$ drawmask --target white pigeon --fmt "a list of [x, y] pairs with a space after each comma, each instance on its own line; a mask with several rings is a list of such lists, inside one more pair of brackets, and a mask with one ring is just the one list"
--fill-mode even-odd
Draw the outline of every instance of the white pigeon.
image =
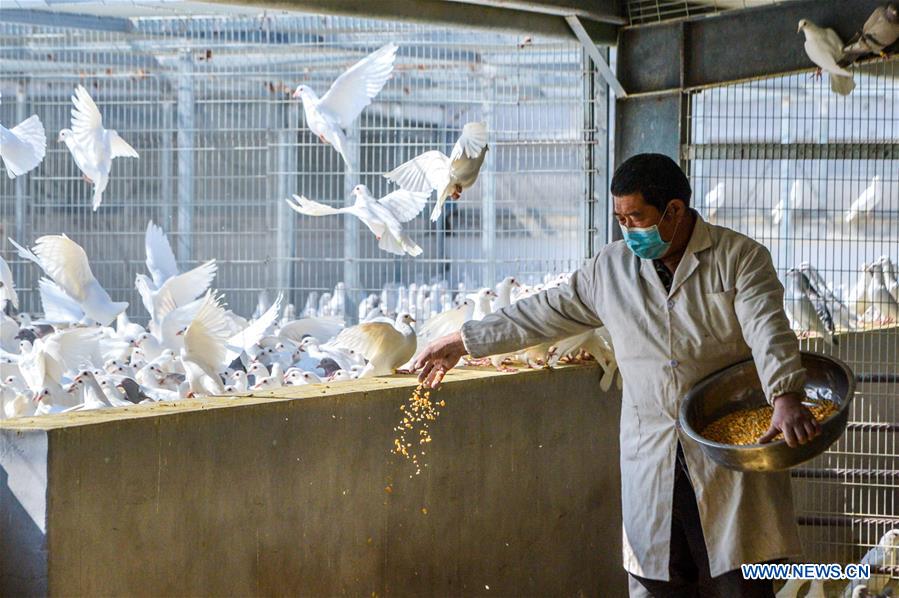
[[397, 315], [395, 323], [380, 321], [366, 322], [342, 331], [335, 340], [336, 345], [357, 351], [368, 361], [358, 378], [391, 375], [402, 365], [408, 362], [414, 354], [417, 346], [416, 334], [411, 325], [415, 321], [409, 313], [404, 312]]
[[216, 259], [212, 259], [186, 272], [169, 277], [165, 280], [159, 288], [153, 288], [155, 282], [150, 278], [142, 274], [137, 274], [135, 280], [135, 286], [140, 294], [144, 305], [153, 320], [161, 320], [166, 313], [193, 301], [206, 292], [215, 278], [217, 271]]
[[430, 220], [438, 221], [447, 197], [458, 199], [463, 191], [473, 185], [476, 181], [488, 150], [488, 130], [485, 122], [472, 122], [466, 124], [450, 155], [447, 156], [438, 150], [428, 151], [410, 160], [384, 175], [384, 177], [398, 184], [401, 188], [416, 192], [437, 192], [437, 202], [431, 213]]
[[897, 278], [897, 270], [891, 259], [887, 256], [881, 256], [880, 259], [884, 276], [885, 283], [889, 292], [894, 299], [899, 303], [899, 278]]
[[39, 392], [42, 388], [51, 387], [56, 388], [61, 385], [66, 374], [71, 371], [80, 369], [89, 363], [98, 333], [95, 329], [76, 328], [53, 332], [46, 336], [36, 339], [28, 350], [22, 352], [19, 362], [19, 367], [24, 379], [32, 391]]
[[867, 291], [867, 297], [871, 307], [873, 307], [878, 322], [882, 324], [890, 324], [899, 322], [899, 303], [893, 297], [886, 284], [882, 263], [879, 261], [872, 263], [867, 269], [871, 276]]
[[849, 292], [848, 305], [851, 311], [856, 316], [862, 316], [866, 311], [870, 304], [868, 296], [868, 289], [872, 276], [868, 269], [868, 264], [862, 262], [859, 272], [859, 276], [856, 283]]
[[332, 145], [339, 153], [350, 171], [354, 169], [347, 155], [345, 130], [356, 120], [363, 110], [381, 90], [392, 73], [397, 50], [397, 45], [389, 43], [359, 61], [338, 77], [325, 95], [320, 98], [311, 88], [305, 85], [299, 85], [292, 96], [302, 101], [307, 125], [312, 132], [323, 142]]
[[196, 316], [182, 333], [184, 338], [184, 346], [181, 350], [180, 355], [190, 389], [192, 395], [208, 394], [219, 395], [224, 394], [224, 386], [219, 374], [227, 355], [226, 344], [231, 335], [225, 311], [211, 291], [207, 291], [206, 295]]
[[39, 165], [45, 156], [46, 148], [46, 139], [44, 127], [37, 115], [32, 115], [10, 130], [0, 124], [0, 156], [6, 168], [7, 176], [11, 179], [25, 174]]
[[806, 210], [813, 209], [819, 206], [819, 200], [810, 183], [802, 179], [796, 179], [791, 185], [787, 198], [782, 198], [772, 211], [772, 218], [774, 225], [778, 224], [782, 221], [785, 209], [798, 210]]
[[241, 356], [250, 352], [253, 347], [274, 327], [279, 317], [283, 300], [283, 294], [279, 294], [274, 303], [262, 314], [229, 338], [226, 344], [227, 351], [224, 364], [228, 365]]
[[77, 302], [87, 317], [103, 326], [108, 326], [118, 315], [128, 307], [128, 302], [114, 302], [93, 275], [87, 256], [82, 247], [64, 235], [47, 235], [37, 239], [32, 253], [10, 239], [11, 243], [19, 250], [19, 256], [37, 263], [47, 276], [55, 282], [64, 293]]
[[360, 219], [378, 239], [380, 248], [392, 254], [416, 256], [422, 254], [422, 249], [404, 232], [402, 224], [411, 220], [419, 214], [427, 203], [428, 194], [413, 192], [401, 189], [394, 191], [379, 199], [372, 197], [367, 187], [361, 184], [355, 186], [352, 193], [355, 197], [354, 205], [341, 208], [334, 208], [297, 195], [293, 195], [293, 201], [287, 198], [287, 204], [296, 212], [310, 216], [320, 216], [338, 214], [350, 214]]
[[705, 215], [707, 219], [713, 219], [717, 211], [722, 205], [724, 201], [724, 196], [725, 186], [724, 182], [719, 182], [704, 196], [703, 204]]
[[819, 580], [795, 579], [788, 579], [776, 594], [776, 598], [798, 598], [799, 593], [805, 584], [810, 583], [809, 589], [805, 594], [805, 598], [825, 598], [823, 586], [823, 581]]
[[64, 129], [60, 131], [58, 140], [65, 143], [79, 168], [94, 186], [92, 205], [93, 211], [97, 211], [102, 201], [102, 195], [108, 184], [113, 159], [119, 157], [139, 158], [137, 151], [121, 138], [115, 130], [108, 130], [103, 127], [102, 115], [91, 97], [83, 86], [78, 85], [72, 98], [74, 108], [71, 112], [71, 129]]
[[474, 302], [474, 311], [472, 316], [472, 320], [479, 321], [488, 315], [492, 313], [492, 302], [498, 298], [497, 294], [493, 289], [487, 288], [482, 288], [476, 293], [470, 294], [466, 297]]
[[424, 349], [428, 344], [439, 338], [459, 331], [466, 322], [472, 319], [475, 303], [470, 299], [466, 299], [462, 304], [447, 311], [434, 316], [422, 325], [418, 334], [417, 351]]
[[11, 304], [14, 309], [18, 309], [19, 302], [11, 271], [6, 261], [0, 255], [0, 313], [6, 309], [7, 304]]
[[845, 215], [845, 222], [849, 223], [857, 219], [860, 215], [865, 216], [880, 203], [883, 197], [883, 184], [879, 175], [875, 175], [870, 184], [852, 203]]
[[[877, 545], [873, 547], [864, 555], [858, 564], [866, 564], [875, 567], [883, 567], [894, 568], [899, 566], [899, 527], [888, 531], [883, 535]], [[855, 592], [860, 587], [866, 587], [869, 592], [879, 592], [885, 589], [891, 580], [889, 575], [872, 572], [871, 578], [864, 580], [851, 581], [846, 587], [843, 593], [843, 597], [856, 596]], [[869, 595], [861, 592], [862, 596]]]
[[343, 321], [333, 318], [307, 317], [299, 319], [284, 325], [278, 330], [278, 337], [282, 339], [286, 339], [295, 343], [301, 343], [305, 337], [312, 337], [322, 342], [326, 342], [332, 338], [336, 337], [345, 326]]
[[850, 94], [855, 87], [852, 73], [839, 66], [838, 62], [843, 56], [843, 43], [838, 34], [832, 29], [823, 29], [807, 19], [803, 19], [799, 21], [797, 32], [802, 32], [805, 37], [804, 49], [810, 60], [822, 70], [829, 73], [832, 91], [843, 96]]
[[179, 275], [179, 270], [173, 250], [163, 229], [150, 220], [145, 233], [145, 245], [146, 265], [152, 279], [153, 290], [159, 289], [169, 278]]

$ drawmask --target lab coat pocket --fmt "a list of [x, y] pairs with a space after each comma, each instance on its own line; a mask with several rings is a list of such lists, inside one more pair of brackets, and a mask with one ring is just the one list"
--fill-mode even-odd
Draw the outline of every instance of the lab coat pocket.
[[743, 337], [734, 306], [734, 300], [737, 289], [730, 289], [720, 292], [706, 293], [704, 297], [706, 317], [703, 321], [706, 328], [707, 335], [722, 343], [733, 343], [738, 341]]

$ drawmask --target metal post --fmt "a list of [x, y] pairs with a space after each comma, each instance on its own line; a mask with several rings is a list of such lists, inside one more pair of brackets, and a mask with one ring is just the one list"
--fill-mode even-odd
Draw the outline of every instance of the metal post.
[[162, 126], [162, 132], [160, 136], [159, 155], [159, 168], [161, 200], [159, 212], [159, 224], [166, 231], [172, 231], [172, 211], [174, 195], [173, 150], [173, 134], [175, 105], [174, 101], [164, 101], [161, 106]]
[[[793, 210], [789, 197], [793, 177], [797, 172], [790, 159], [782, 159], [780, 163], [781, 199], [783, 206], [781, 221], [779, 225], [778, 240], [782, 245], [777, 262], [780, 272], [785, 272], [793, 266], [792, 228]], [[780, 140], [784, 144], [791, 144], [793, 137], [791, 130], [789, 117], [791, 98], [788, 91], [783, 95]]]
[[190, 53], [184, 52], [179, 62], [179, 73], [177, 81], [178, 96], [177, 117], [177, 149], [178, 155], [177, 210], [178, 232], [176, 253], [180, 261], [187, 262], [192, 259], [193, 233], [194, 169], [194, 159], [195, 109], [192, 71], [193, 65]]
[[[346, 287], [348, 303], [355, 303], [361, 296], [358, 259], [359, 255], [358, 239], [359, 235], [359, 222], [357, 218], [351, 217], [344, 217], [344, 246], [343, 281]], [[361, 158], [359, 125], [357, 120], [347, 131], [347, 156], [357, 172], [350, 172], [345, 167], [343, 191], [346, 204], [351, 206], [356, 199], [352, 196], [352, 190], [359, 182], [359, 172], [362, 168]]]
[[[15, 196], [15, 230], [16, 240], [21, 243], [28, 243], [24, 237], [25, 229], [26, 189], [26, 176], [21, 176], [16, 178], [14, 182]], [[16, 124], [24, 121], [27, 117], [27, 112], [26, 97], [24, 85], [18, 87], [16, 95]]]
[[[479, 176], [482, 193], [481, 230], [482, 257], [483, 261], [482, 272], [482, 286], [492, 288], [496, 282], [496, 184], [495, 180], [496, 170], [496, 154], [498, 148], [494, 147], [488, 150]], [[487, 100], [482, 106], [483, 119], [487, 122], [488, 130], [495, 130], [493, 119], [493, 108], [496, 92], [496, 81], [491, 77], [484, 80], [487, 86], [486, 96]]]
[[287, 292], [287, 300], [292, 301], [292, 290], [295, 286], [293, 260], [296, 253], [296, 236], [295, 232], [296, 216], [284, 200], [296, 191], [294, 183], [298, 167], [295, 143], [298, 128], [300, 103], [282, 104], [276, 106], [275, 114], [276, 146], [276, 159], [277, 169], [274, 201], [276, 206], [277, 227], [276, 244], [276, 281], [277, 289]]

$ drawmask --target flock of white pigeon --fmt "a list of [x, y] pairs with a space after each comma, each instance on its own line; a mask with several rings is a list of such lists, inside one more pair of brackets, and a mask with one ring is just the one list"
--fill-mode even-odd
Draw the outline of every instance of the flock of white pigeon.
[[[270, 305], [262, 295], [256, 313], [249, 321], [223, 307], [223, 297], [211, 289], [217, 272], [215, 259], [181, 273], [164, 230], [150, 222], [145, 237], [147, 274], [136, 275], [136, 286], [150, 319], [146, 328], [128, 319], [126, 303], [114, 302], [93, 275], [84, 249], [65, 236], [43, 236], [31, 250], [14, 243], [21, 257], [36, 264], [45, 276], [38, 283], [44, 317], [38, 320], [20, 312], [16, 319], [6, 315], [7, 305], [18, 308], [18, 299], [8, 264], [0, 257], [0, 370], [3, 382], [0, 392], [0, 418], [6, 418], [174, 400], [201, 395], [225, 395], [297, 385], [393, 374], [407, 368], [418, 352], [431, 340], [460, 329], [467, 320], [478, 319], [519, 299], [567, 281], [568, 275], [547, 276], [546, 283], [527, 287], [510, 276], [491, 287], [467, 294], [463, 286], [451, 291], [445, 283], [385, 290], [358, 303], [359, 325], [345, 328], [348, 304], [343, 283], [320, 298], [310, 296], [300, 318], [294, 318], [295, 309], [279, 295]], [[557, 343], [530, 348], [519, 355], [496, 356], [479, 363], [505, 369], [504, 362], [515, 357], [528, 366], [554, 366], [562, 357], [583, 358], [582, 350], [594, 356], [606, 371], [602, 384], [608, 389], [617, 369], [608, 335], [602, 328]]]

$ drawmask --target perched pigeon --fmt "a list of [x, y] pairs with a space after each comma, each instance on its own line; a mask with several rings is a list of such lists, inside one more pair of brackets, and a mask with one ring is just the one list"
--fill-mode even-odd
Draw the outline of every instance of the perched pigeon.
[[864, 216], [880, 203], [883, 197], [883, 184], [879, 175], [875, 175], [872, 180], [871, 184], [853, 201], [845, 216], [845, 222], [849, 223], [857, 219], [860, 215]]
[[886, 5], [877, 7], [865, 22], [861, 31], [857, 33], [848, 43], [843, 50], [844, 54], [844, 62], [855, 61], [869, 54], [878, 54], [886, 58], [884, 50], [899, 39], [899, 10], [893, 1]]
[[714, 217], [717, 211], [723, 205], [725, 190], [725, 182], [719, 182], [705, 195], [703, 204], [705, 211], [705, 216], [710, 219]]
[[355, 169], [346, 154], [346, 136], [345, 131], [382, 89], [393, 70], [397, 49], [395, 44], [389, 43], [359, 61], [336, 79], [326, 94], [320, 98], [311, 88], [305, 85], [299, 85], [293, 94], [294, 98], [300, 99], [303, 103], [307, 126], [323, 142], [332, 145], [340, 154], [349, 170]]
[[852, 73], [839, 66], [838, 62], [843, 56], [843, 44], [837, 33], [831, 29], [823, 29], [807, 19], [799, 20], [798, 32], [802, 32], [806, 39], [804, 46], [806, 53], [813, 63], [830, 75], [831, 89], [836, 93], [842, 95], [848, 95], [855, 87]]
[[794, 329], [800, 332], [823, 337], [829, 344], [836, 345], [839, 341], [834, 337], [835, 328], [832, 316], [823, 298], [814, 290], [805, 274], [794, 268], [787, 271], [787, 278], [788, 284], [785, 290], [784, 307]]
[[11, 304], [13, 308], [18, 309], [19, 305], [18, 299], [11, 271], [6, 261], [0, 255], [0, 313], [6, 309], [7, 304]]
[[880, 258], [886, 286], [892, 297], [899, 303], [899, 278], [897, 278], [897, 273], [896, 268], [891, 259], [887, 256], [881, 256]]
[[883, 324], [890, 324], [899, 322], [899, 303], [894, 299], [887, 286], [883, 269], [883, 265], [879, 260], [868, 266], [868, 271], [871, 276], [867, 291], [867, 296], [870, 304], [876, 312], [875, 314], [877, 321]]
[[401, 188], [416, 192], [426, 192], [429, 196], [432, 190], [437, 192], [437, 202], [431, 213], [430, 220], [438, 221], [447, 197], [458, 199], [462, 192], [475, 183], [488, 150], [487, 142], [488, 134], [486, 122], [472, 122], [465, 125], [449, 157], [437, 150], [425, 152], [384, 175], [388, 179], [398, 184]]
[[64, 235], [49, 235], [38, 238], [35, 242], [33, 253], [20, 246], [10, 239], [11, 243], [18, 249], [20, 256], [38, 264], [47, 276], [55, 282], [64, 293], [77, 302], [87, 317], [103, 326], [107, 326], [123, 311], [128, 307], [128, 302], [114, 302], [93, 275], [86, 253], [79, 245]]
[[783, 219], [785, 210], [789, 209], [792, 211], [813, 209], [818, 207], [820, 202], [810, 183], [802, 179], [795, 179], [791, 185], [787, 198], [782, 198], [772, 210], [771, 214], [774, 225], [779, 224]]
[[408, 362], [414, 354], [417, 346], [416, 335], [411, 325], [415, 321], [410, 314], [405, 312], [397, 315], [395, 323], [380, 321], [366, 322], [342, 331], [335, 340], [335, 345], [354, 350], [361, 354], [368, 362], [359, 375], [360, 378], [393, 374], [400, 366]]
[[[899, 528], [887, 531], [881, 538], [877, 545], [870, 549], [858, 563], [866, 564], [872, 567], [899, 567]], [[853, 580], [846, 587], [843, 594], [844, 597], [869, 596], [868, 592], [879, 592], [885, 589], [890, 580], [890, 576], [885, 573], [873, 573], [868, 580]], [[865, 588], [867, 592], [855, 593], [860, 588]]]
[[862, 262], [859, 272], [859, 276], [856, 283], [851, 290], [849, 294], [848, 303], [850, 310], [856, 316], [862, 316], [871, 304], [868, 295], [868, 288], [873, 276], [868, 270], [868, 264]]
[[336, 214], [350, 214], [360, 219], [376, 237], [382, 250], [399, 255], [407, 254], [413, 256], [421, 255], [422, 249], [402, 230], [402, 224], [411, 220], [419, 214], [426, 204], [428, 194], [413, 192], [401, 189], [393, 192], [379, 199], [372, 197], [366, 185], [357, 185], [352, 191], [356, 199], [353, 207], [335, 208], [313, 201], [301, 196], [293, 195], [293, 201], [286, 199], [288, 205], [298, 213], [311, 216], [320, 216]]
[[799, 270], [806, 276], [814, 292], [824, 300], [827, 309], [832, 316], [834, 321], [835, 329], [842, 332], [856, 328], [857, 324], [856, 317], [845, 303], [838, 299], [827, 285], [820, 273], [813, 266], [807, 262], [802, 262], [799, 266]]
[[101, 114], [93, 100], [84, 87], [79, 85], [71, 99], [75, 107], [71, 112], [71, 129], [60, 130], [59, 140], [66, 144], [81, 171], [94, 186], [92, 205], [93, 211], [97, 211], [102, 201], [102, 195], [109, 182], [109, 176], [113, 159], [119, 157], [139, 158], [137, 151], [121, 138], [115, 130], [108, 130], [103, 127]]
[[7, 176], [11, 179], [24, 174], [38, 166], [44, 158], [46, 150], [46, 138], [43, 125], [37, 115], [32, 115], [10, 130], [0, 124], [0, 156], [6, 168]]

